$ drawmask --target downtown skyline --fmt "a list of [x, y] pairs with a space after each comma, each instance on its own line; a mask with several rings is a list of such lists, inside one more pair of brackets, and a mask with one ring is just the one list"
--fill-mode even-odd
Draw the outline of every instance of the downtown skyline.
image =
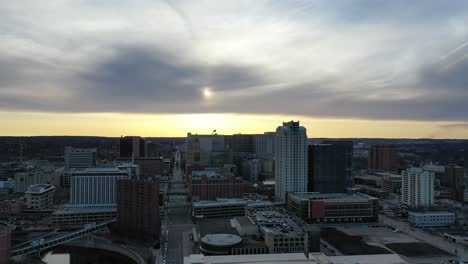
[[426, 138], [468, 138], [468, 52], [468, 2], [454, 0], [448, 4], [441, 1], [303, 1], [184, 1], [180, 0], [152, 1], [146, 0], [118, 2], [54, 0], [46, 4], [35, 1], [22, 0], [1, 3], [0, 11], [0, 136], [73, 135], [118, 136], [128, 134], [147, 136], [185, 136], [187, 132], [203, 134], [217, 129], [220, 134], [257, 133], [274, 130], [280, 121], [299, 120], [307, 128], [309, 137]]

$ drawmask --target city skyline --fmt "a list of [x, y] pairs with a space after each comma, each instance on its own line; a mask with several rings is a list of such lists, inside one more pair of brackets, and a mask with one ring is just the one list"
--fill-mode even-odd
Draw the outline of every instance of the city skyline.
[[[2, 3], [0, 10], [0, 107], [1, 135], [84, 135], [117, 136], [123, 134], [135, 134], [147, 136], [184, 136], [186, 132], [204, 133], [217, 129], [226, 134], [239, 133], [257, 133], [274, 129], [277, 123], [286, 120], [302, 120], [313, 137], [468, 138], [468, 92], [466, 88], [468, 63], [468, 2], [454, 0], [449, 4], [438, 1], [342, 1], [227, 1], [134, 1], [122, 0], [111, 4], [107, 2], [55, 0], [46, 4], [25, 0]], [[250, 127], [244, 131], [238, 131], [240, 127]]]

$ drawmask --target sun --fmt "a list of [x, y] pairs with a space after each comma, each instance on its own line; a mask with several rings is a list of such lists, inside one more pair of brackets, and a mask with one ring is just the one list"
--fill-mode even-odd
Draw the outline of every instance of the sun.
[[213, 94], [210, 88], [206, 87], [202, 89], [202, 91], [204, 98], [208, 99], [208, 98], [212, 97]]

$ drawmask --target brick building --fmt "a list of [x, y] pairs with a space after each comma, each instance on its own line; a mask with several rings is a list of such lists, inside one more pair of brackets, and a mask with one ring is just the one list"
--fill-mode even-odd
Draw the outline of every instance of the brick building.
[[251, 183], [233, 175], [220, 175], [212, 171], [204, 171], [199, 173], [194, 171], [188, 181], [189, 193], [193, 200], [213, 200], [217, 198], [241, 198], [244, 193], [250, 193], [254, 191]]
[[119, 233], [123, 235], [150, 241], [158, 241], [160, 237], [159, 192], [159, 182], [157, 179], [151, 180], [123, 179], [125, 180], [117, 180], [117, 221], [116, 226]]
[[397, 145], [385, 144], [373, 145], [369, 150], [368, 159], [368, 171], [383, 171], [397, 173], [399, 172], [400, 166], [399, 148]]

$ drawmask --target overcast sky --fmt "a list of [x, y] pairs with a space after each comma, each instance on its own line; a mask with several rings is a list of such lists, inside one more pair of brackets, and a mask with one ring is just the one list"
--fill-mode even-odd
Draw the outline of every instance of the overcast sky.
[[221, 1], [143, 0], [13, 0], [0, 3], [0, 111], [99, 113], [107, 112], [126, 113], [233, 113], [298, 115], [319, 118], [350, 118], [382, 120], [457, 121], [462, 127], [468, 119], [468, 1], [424, 1], [370, 0], [366, 1], [246, 0]]

